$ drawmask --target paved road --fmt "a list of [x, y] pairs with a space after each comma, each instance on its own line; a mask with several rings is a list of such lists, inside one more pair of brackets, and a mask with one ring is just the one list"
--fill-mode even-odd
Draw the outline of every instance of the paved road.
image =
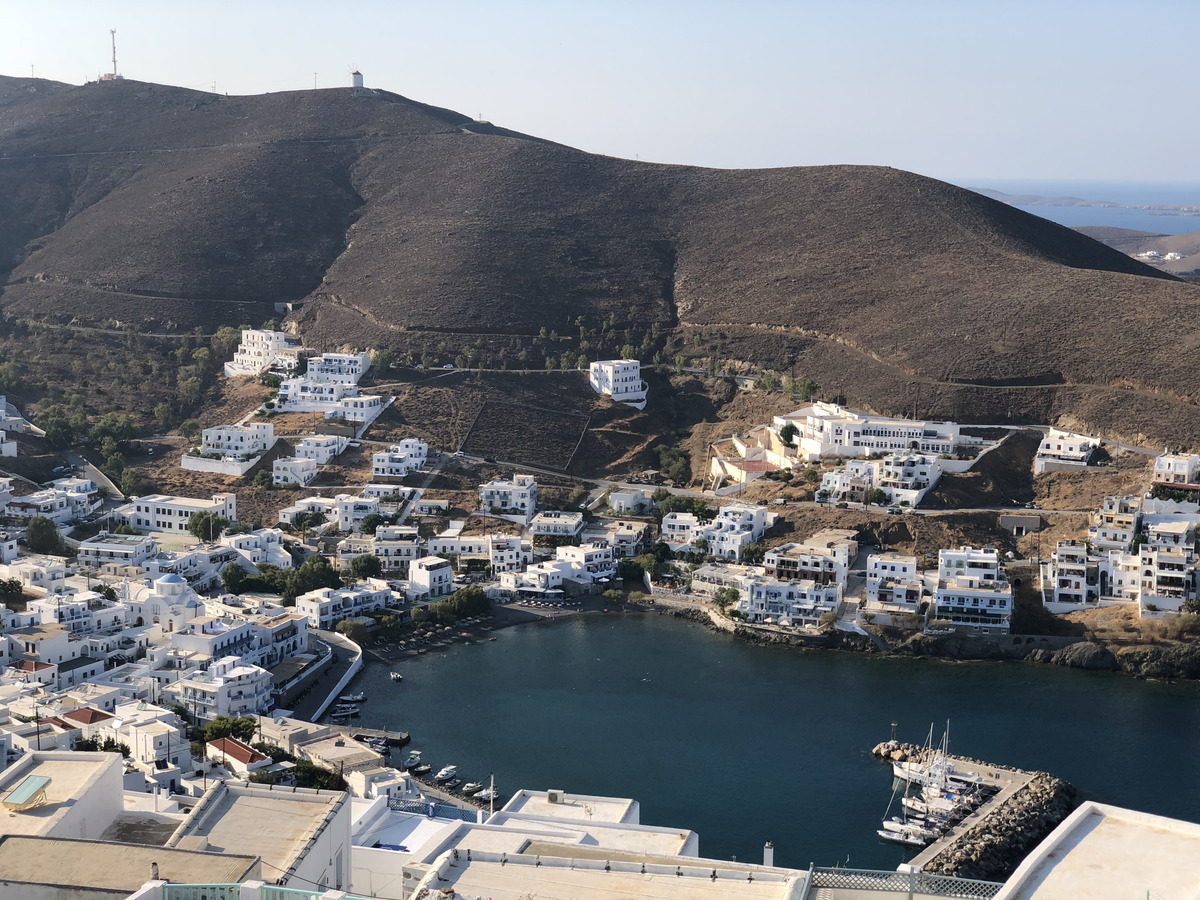
[[327, 698], [348, 670], [356, 651], [354, 644], [338, 633], [311, 628], [309, 634], [333, 646], [335, 657], [333, 663], [321, 672], [315, 681], [309, 684], [306, 694], [294, 704], [293, 713], [294, 718], [308, 721]]

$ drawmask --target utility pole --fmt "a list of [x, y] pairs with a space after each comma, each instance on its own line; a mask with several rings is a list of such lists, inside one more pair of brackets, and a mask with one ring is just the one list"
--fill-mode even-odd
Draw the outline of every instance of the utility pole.
[[317, 78], [318, 72], [314, 72], [314, 89], [317, 89]]

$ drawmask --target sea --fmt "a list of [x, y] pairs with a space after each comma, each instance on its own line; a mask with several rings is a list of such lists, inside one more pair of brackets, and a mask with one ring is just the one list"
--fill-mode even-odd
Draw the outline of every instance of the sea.
[[752, 645], [684, 620], [651, 612], [598, 614], [499, 630], [495, 640], [464, 644], [392, 664], [404, 681], [391, 682], [387, 665], [371, 662], [353, 685], [367, 693], [361, 725], [410, 731], [412, 744], [432, 766], [457, 765], [464, 780], [486, 781], [491, 774], [503, 798], [522, 788], [638, 799], [642, 823], [695, 830], [703, 856], [761, 862], [764, 842], [774, 842], [776, 864], [804, 868], [810, 864], [892, 869], [912, 855], [875, 835], [886, 812], [899, 813], [890, 773], [869, 751], [892, 735], [909, 742], [940, 741], [948, 723], [950, 752], [1003, 765], [1047, 771], [1074, 783], [1087, 798], [1200, 822], [1200, 782], [1194, 765], [1200, 742], [1200, 685], [1153, 683], [1119, 675], [1016, 663], [956, 663]]
[[[1104, 201], [1122, 204], [1127, 207], [1138, 207], [1150, 205], [1181, 205], [1200, 206], [1200, 182], [1126, 182], [1047, 180], [1018, 180], [977, 178], [958, 182], [961, 186], [975, 189], [988, 188], [1013, 195], [1029, 194], [1052, 198], [1070, 197], [1093, 201]], [[1174, 215], [1161, 211], [1132, 208], [1040, 206], [1019, 206], [1027, 212], [1069, 227], [1088, 226], [1109, 226], [1170, 235], [1200, 232], [1200, 215]]]

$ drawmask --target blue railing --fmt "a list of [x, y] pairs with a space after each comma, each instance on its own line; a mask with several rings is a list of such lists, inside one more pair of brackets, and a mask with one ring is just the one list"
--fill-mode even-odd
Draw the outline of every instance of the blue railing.
[[403, 812], [424, 816], [428, 818], [437, 818], [476, 822], [479, 813], [474, 809], [465, 809], [445, 803], [429, 800], [419, 801], [419, 800], [393, 799], [389, 801], [389, 808], [394, 811]]
[[239, 900], [240, 892], [240, 884], [174, 884], [168, 883], [163, 886], [162, 900]]
[[[324, 895], [325, 891], [316, 891], [273, 885], [263, 885], [259, 894], [261, 900], [320, 900]], [[346, 894], [343, 900], [366, 900], [368, 899]]]

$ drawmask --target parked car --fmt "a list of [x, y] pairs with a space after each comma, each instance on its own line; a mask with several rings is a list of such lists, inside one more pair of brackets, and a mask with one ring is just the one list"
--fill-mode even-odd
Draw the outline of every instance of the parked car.
[[893, 506], [887, 509], [887, 514], [892, 515], [897, 515], [901, 514], [901, 508]]

